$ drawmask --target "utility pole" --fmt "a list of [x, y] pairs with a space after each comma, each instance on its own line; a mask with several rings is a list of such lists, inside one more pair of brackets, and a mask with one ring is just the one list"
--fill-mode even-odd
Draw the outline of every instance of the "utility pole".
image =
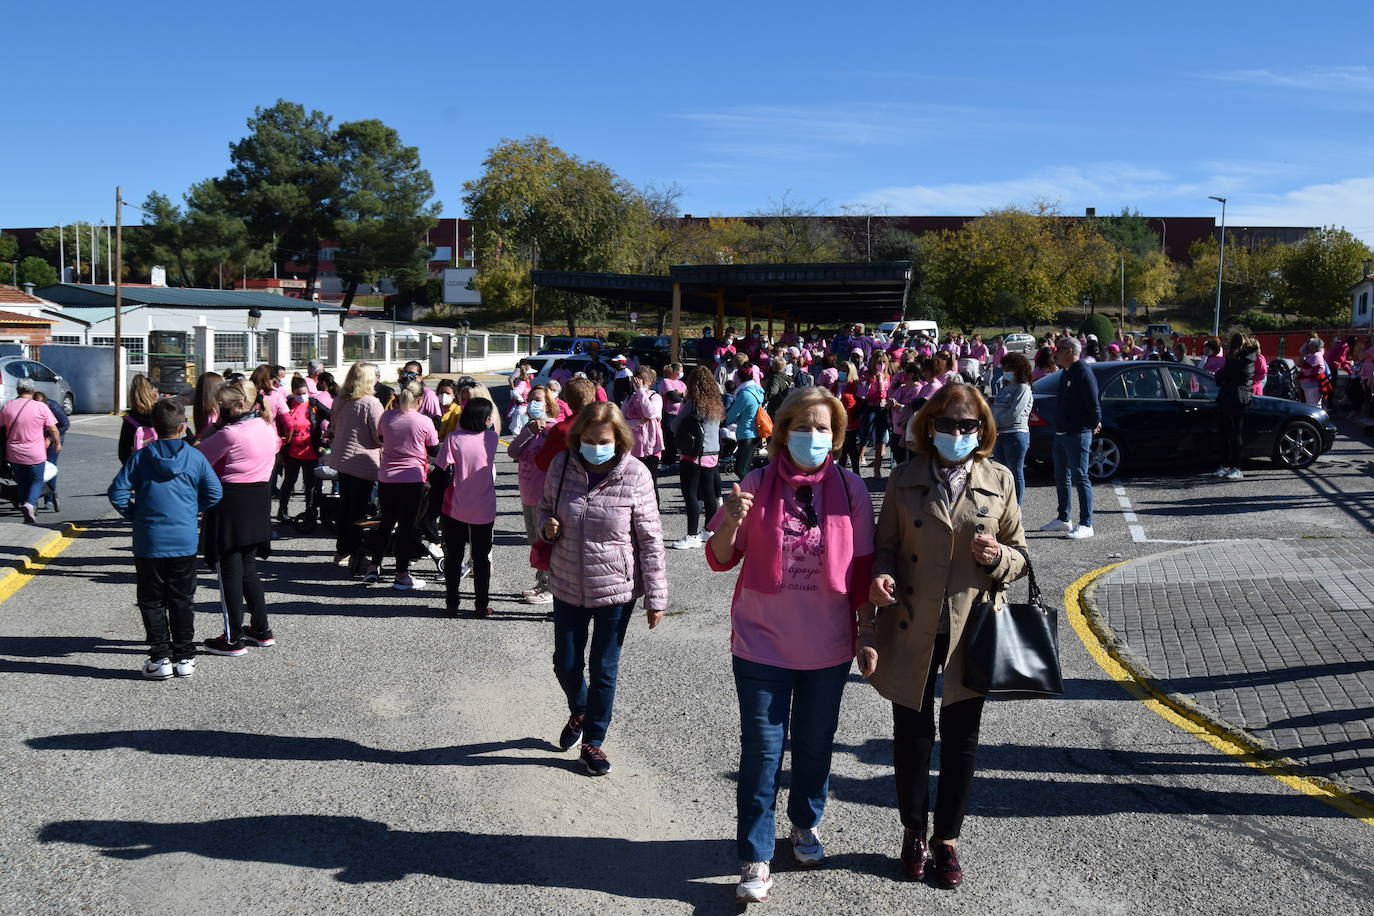
[[1209, 196], [1210, 199], [1220, 202], [1222, 206], [1219, 239], [1219, 255], [1218, 276], [1215, 305], [1213, 333], [1214, 338], [1219, 336], [1219, 331], [1222, 291], [1224, 261], [1225, 213], [1227, 199], [1223, 197]]
[[74, 282], [81, 283], [81, 249], [80, 247], [81, 237], [79, 221], [74, 226], [75, 248], [75, 265]]
[[1120, 297], [1119, 314], [1123, 314], [1125, 310], [1124, 281], [1124, 255], [1122, 255], [1120, 261]]
[[59, 224], [59, 262], [60, 273], [59, 282], [66, 283], [65, 245], [65, 225]]
[[98, 260], [98, 250], [95, 223], [90, 224], [91, 238], [91, 280], [92, 286], [99, 282], [96, 274], [96, 267]]
[[[534, 283], [532, 281], [531, 288], [529, 330], [529, 337], [528, 344], [531, 354], [536, 350], [533, 342], [535, 334], [536, 308], [536, 296]], [[532, 250], [532, 270], [537, 267], [538, 257], [537, 240], [533, 243]]]
[[123, 384], [123, 374], [121, 357], [122, 335], [122, 187], [116, 187], [115, 227], [114, 311], [114, 346], [113, 350], [114, 374], [114, 412], [119, 413]]
[[106, 229], [106, 250], [107, 256], [106, 260], [107, 268], [107, 283], [113, 283], [112, 252], [112, 229], [107, 224]]

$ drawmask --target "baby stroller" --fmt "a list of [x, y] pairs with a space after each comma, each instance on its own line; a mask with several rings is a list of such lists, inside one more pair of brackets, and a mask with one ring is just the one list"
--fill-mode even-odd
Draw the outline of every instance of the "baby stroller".
[[1297, 382], [1294, 362], [1286, 358], [1279, 358], [1269, 363], [1266, 377], [1262, 391], [1264, 396], [1279, 398], [1295, 401], [1304, 401], [1301, 390]]
[[966, 383], [982, 389], [984, 388], [984, 372], [982, 363], [978, 360], [970, 357], [964, 357], [957, 360], [957, 370], [959, 375]]
[[[398, 556], [401, 549], [409, 549], [411, 563], [428, 558], [435, 564], [436, 572], [432, 578], [436, 581], [442, 581], [444, 577], [444, 551], [441, 532], [430, 512], [431, 499], [441, 499], [442, 490], [435, 492], [431, 487], [426, 487], [420, 500], [413, 523], [408, 527], [398, 524], [390, 536], [384, 551], [385, 556]], [[374, 513], [370, 513], [355, 524], [368, 533], [368, 539], [381, 522]], [[408, 540], [409, 547], [403, 547]]]

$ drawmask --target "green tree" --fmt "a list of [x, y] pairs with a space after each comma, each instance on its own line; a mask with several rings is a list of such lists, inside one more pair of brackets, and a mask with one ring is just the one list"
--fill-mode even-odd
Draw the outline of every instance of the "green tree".
[[[102, 282], [103, 272], [97, 274], [94, 265], [105, 261], [105, 229], [86, 222], [78, 222], [69, 225], [48, 227], [37, 233], [36, 241], [43, 258], [56, 267], [70, 267], [74, 269], [74, 282]], [[94, 227], [97, 249], [92, 259], [91, 242]], [[64, 255], [66, 265], [58, 265]], [[77, 258], [78, 252], [80, 256], [79, 270], [75, 270], [78, 266]]]
[[1143, 258], [1150, 253], [1160, 251], [1162, 247], [1161, 239], [1150, 226], [1149, 221], [1138, 212], [1127, 207], [1122, 209], [1119, 215], [1100, 218], [1088, 221], [1116, 248], [1122, 249], [1139, 258]]
[[312, 299], [318, 274], [320, 243], [332, 236], [340, 217], [344, 178], [331, 118], [318, 110], [308, 111], [297, 103], [280, 100], [270, 108], [257, 108], [247, 123], [250, 134], [230, 145], [230, 169], [213, 183], [220, 196], [243, 221], [254, 245], [276, 245], [275, 259], [283, 252], [309, 263], [304, 298]]
[[434, 249], [420, 241], [435, 224], [439, 206], [429, 203], [434, 190], [430, 173], [421, 167], [418, 148], [402, 144], [398, 133], [378, 119], [341, 123], [331, 144], [341, 167], [339, 213], [332, 232], [341, 249], [335, 259], [340, 277], [345, 282], [345, 309], [349, 308], [361, 282], [374, 282], [384, 276], [394, 276], [403, 287], [412, 288], [428, 277], [428, 261]]
[[32, 282], [37, 288], [58, 283], [58, 271], [42, 257], [30, 256], [20, 260], [18, 267], [18, 282], [21, 286], [27, 282]]
[[752, 212], [749, 221], [759, 229], [758, 246], [754, 259], [760, 263], [817, 263], [838, 261], [844, 257], [846, 246], [834, 228], [820, 217], [817, 207], [796, 201], [789, 193], [770, 203], [769, 207]]
[[245, 275], [259, 275], [270, 267], [270, 245], [254, 245], [242, 220], [235, 216], [215, 182], [207, 180], [193, 185], [185, 195], [185, 211], [163, 194], [151, 192], [143, 203], [144, 221], [138, 232], [125, 235], [128, 260], [145, 268], [164, 266], [173, 285], [212, 288], [222, 285], [237, 286]]
[[11, 263], [18, 259], [18, 253], [19, 247], [17, 238], [11, 234], [0, 233], [0, 264]]
[[[1282, 292], [1282, 268], [1287, 256], [1287, 246], [1265, 243], [1252, 246], [1239, 244], [1232, 238], [1227, 240], [1225, 256], [1225, 271], [1222, 295], [1222, 327], [1226, 326], [1228, 316], [1252, 310], [1281, 311], [1285, 309]], [[1215, 305], [1218, 249], [1215, 240], [1201, 239], [1190, 246], [1190, 261], [1178, 275], [1178, 291], [1180, 300], [1187, 308], [1187, 316], [1210, 326]]]
[[1316, 323], [1334, 327], [1344, 327], [1349, 321], [1351, 308], [1349, 287], [1363, 275], [1362, 262], [1371, 255], [1369, 247], [1345, 229], [1332, 226], [1314, 230], [1301, 242], [1287, 250], [1283, 259], [1281, 292], [1285, 310], [1309, 317]]
[[[568, 155], [544, 137], [533, 136], [520, 140], [505, 140], [487, 152], [481, 177], [464, 183], [464, 201], [476, 233], [480, 267], [476, 282], [486, 304], [510, 312], [521, 312], [530, 306], [529, 270], [533, 263], [545, 269], [622, 272], [643, 268], [645, 205], [640, 194], [605, 165]], [[589, 297], [546, 291], [540, 300], [563, 313], [570, 333], [575, 333], [578, 322], [593, 319], [602, 313], [601, 303]]]

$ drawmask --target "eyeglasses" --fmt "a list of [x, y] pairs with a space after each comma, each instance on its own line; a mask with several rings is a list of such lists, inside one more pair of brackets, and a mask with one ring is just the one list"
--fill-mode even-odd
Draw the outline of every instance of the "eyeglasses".
[[797, 494], [802, 507], [808, 529], [817, 527], [818, 523], [818, 519], [814, 503], [814, 496], [812, 487], [808, 484], [798, 488]]
[[936, 432], [947, 434], [952, 434], [956, 433], [966, 435], [976, 432], [981, 428], [982, 421], [978, 419], [956, 419], [945, 417], [936, 417], [933, 422]]

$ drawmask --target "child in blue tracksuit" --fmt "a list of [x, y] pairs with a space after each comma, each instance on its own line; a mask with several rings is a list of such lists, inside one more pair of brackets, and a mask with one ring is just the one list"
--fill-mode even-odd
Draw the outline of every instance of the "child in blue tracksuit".
[[143, 677], [156, 680], [191, 676], [195, 671], [194, 610], [199, 513], [218, 503], [223, 492], [218, 477], [205, 456], [182, 438], [185, 432], [184, 408], [171, 399], [158, 400], [150, 416], [158, 438], [133, 454], [113, 481], [107, 494], [113, 507], [132, 522], [138, 601], [150, 647], [149, 658], [142, 671]]

